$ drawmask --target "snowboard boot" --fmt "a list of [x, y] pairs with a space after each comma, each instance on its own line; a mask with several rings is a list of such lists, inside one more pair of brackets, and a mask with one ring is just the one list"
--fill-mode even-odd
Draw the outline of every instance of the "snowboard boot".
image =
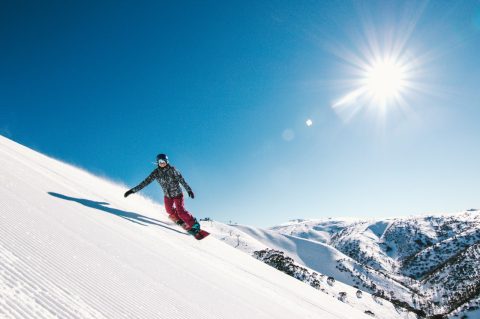
[[194, 236], [196, 236], [200, 231], [200, 225], [196, 219], [195, 218], [195, 223], [188, 229], [186, 229], [188, 233]]
[[176, 224], [180, 226], [184, 227], [184, 221], [179, 218], [179, 217], [174, 214], [171, 214], [168, 216], [170, 220], [174, 222]]

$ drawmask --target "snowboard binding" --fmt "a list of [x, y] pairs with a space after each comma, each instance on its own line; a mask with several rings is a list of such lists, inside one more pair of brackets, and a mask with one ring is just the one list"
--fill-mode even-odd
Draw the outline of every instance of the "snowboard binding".
[[191, 235], [192, 235], [195, 239], [200, 240], [208, 236], [210, 233], [200, 228], [200, 225], [196, 219], [195, 218], [195, 222], [193, 226], [189, 229], [186, 231]]
[[199, 233], [200, 229], [200, 225], [196, 219], [195, 218], [195, 222], [190, 229], [186, 229], [188, 233], [194, 236], [198, 233]]
[[177, 216], [173, 214], [172, 214], [168, 216], [171, 221], [180, 226], [196, 239], [200, 240], [208, 236], [210, 234], [206, 231], [200, 228], [201, 226], [197, 220], [195, 218], [193, 226], [189, 228], [188, 228], [187, 224]]

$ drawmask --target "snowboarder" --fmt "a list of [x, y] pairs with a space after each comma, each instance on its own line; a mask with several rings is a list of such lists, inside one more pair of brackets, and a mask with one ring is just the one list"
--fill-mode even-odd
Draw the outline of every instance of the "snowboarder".
[[165, 208], [171, 220], [185, 229], [192, 235], [197, 235], [200, 230], [200, 225], [196, 219], [184, 208], [184, 204], [183, 193], [180, 184], [184, 187], [188, 194], [193, 200], [194, 196], [194, 193], [181, 174], [175, 167], [170, 165], [168, 160], [168, 156], [164, 154], [159, 154], [156, 158], [156, 164], [157, 166], [147, 178], [135, 187], [127, 191], [123, 196], [126, 197], [141, 190], [148, 185], [155, 179], [158, 181], [164, 193], [164, 200]]

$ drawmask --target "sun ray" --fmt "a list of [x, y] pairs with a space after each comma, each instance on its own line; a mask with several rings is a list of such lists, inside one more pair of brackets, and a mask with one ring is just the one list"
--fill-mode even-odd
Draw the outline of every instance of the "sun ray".
[[359, 27], [351, 30], [353, 48], [348, 49], [343, 42], [331, 51], [344, 62], [344, 72], [349, 75], [340, 82], [343, 87], [337, 86], [337, 89], [345, 90], [343, 94], [332, 102], [331, 106], [340, 117], [347, 121], [364, 111], [380, 120], [385, 121], [390, 114], [413, 114], [414, 106], [410, 103], [418, 102], [420, 97], [426, 93], [433, 94], [436, 88], [432, 81], [432, 73], [424, 67], [435, 58], [435, 52], [418, 52], [411, 38], [415, 31], [418, 22], [427, 4], [406, 6], [396, 16], [384, 17], [373, 16], [367, 11], [359, 7]]
[[366, 41], [357, 54], [346, 51], [341, 51], [341, 56], [345, 61], [352, 77], [349, 82], [351, 90], [332, 103], [332, 108], [339, 113], [347, 114], [345, 118], [349, 121], [364, 108], [372, 112], [378, 112], [379, 118], [385, 120], [389, 109], [397, 107], [406, 107], [407, 103], [406, 95], [412, 94], [412, 92], [424, 89], [425, 87], [417, 84], [416, 74], [421, 63], [418, 58], [411, 58], [411, 51], [403, 47], [407, 41], [403, 37], [400, 44], [391, 39], [383, 48], [374, 30], [367, 26]]

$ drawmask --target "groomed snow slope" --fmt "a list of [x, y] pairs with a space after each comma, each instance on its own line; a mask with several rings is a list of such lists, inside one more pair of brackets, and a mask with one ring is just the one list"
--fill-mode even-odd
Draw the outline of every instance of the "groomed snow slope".
[[368, 318], [370, 317], [345, 305], [217, 240], [211, 236], [201, 241], [196, 241], [168, 222], [162, 207], [136, 194], [126, 199], [122, 198], [126, 188], [92, 175], [79, 169], [42, 155], [0, 136], [0, 318], [253, 318]]

